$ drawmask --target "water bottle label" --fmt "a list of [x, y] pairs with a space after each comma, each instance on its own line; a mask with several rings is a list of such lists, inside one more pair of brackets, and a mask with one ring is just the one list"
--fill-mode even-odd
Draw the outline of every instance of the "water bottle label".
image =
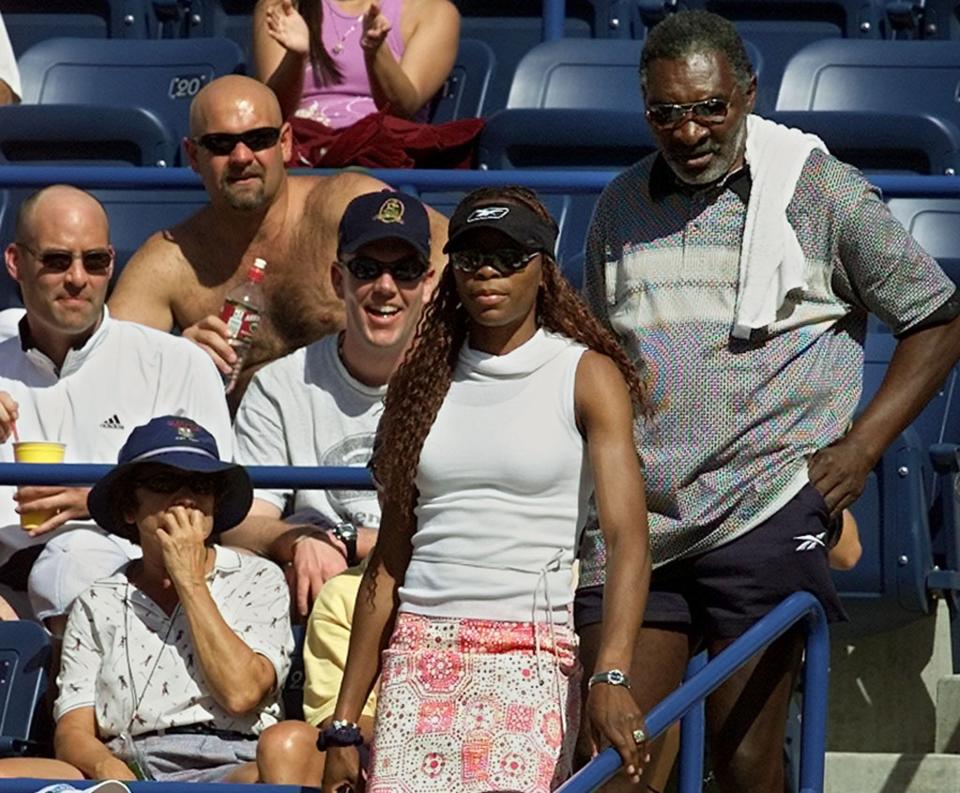
[[250, 341], [258, 328], [261, 314], [254, 310], [239, 304], [227, 303], [221, 315], [227, 326], [228, 332], [231, 338], [241, 341]]

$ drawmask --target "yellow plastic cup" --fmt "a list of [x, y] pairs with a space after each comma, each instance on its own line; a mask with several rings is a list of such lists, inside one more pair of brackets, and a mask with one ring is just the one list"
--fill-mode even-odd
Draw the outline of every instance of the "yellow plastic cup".
[[[53, 442], [37, 441], [21, 441], [13, 444], [15, 461], [19, 463], [63, 463], [65, 452], [65, 444]], [[57, 510], [39, 510], [21, 513], [20, 518], [20, 524], [23, 529], [30, 530], [37, 528], [55, 514]]]

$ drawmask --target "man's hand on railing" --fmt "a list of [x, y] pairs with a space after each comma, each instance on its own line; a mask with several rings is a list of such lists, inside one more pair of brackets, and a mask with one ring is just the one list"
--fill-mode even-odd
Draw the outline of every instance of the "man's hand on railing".
[[618, 751], [622, 759], [625, 772], [635, 784], [639, 782], [641, 770], [649, 758], [646, 751], [646, 740], [635, 742], [635, 735], [646, 734], [643, 714], [627, 686], [601, 684], [590, 687], [587, 699], [587, 714], [594, 753], [610, 744]]

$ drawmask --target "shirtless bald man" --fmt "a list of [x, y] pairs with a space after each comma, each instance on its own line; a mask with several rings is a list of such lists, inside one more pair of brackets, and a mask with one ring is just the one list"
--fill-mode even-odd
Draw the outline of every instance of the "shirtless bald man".
[[[232, 74], [212, 81], [197, 94], [190, 109], [191, 136], [183, 142], [192, 168], [201, 176], [211, 203], [177, 226], [155, 233], [136, 252], [122, 272], [108, 305], [112, 315], [168, 331], [178, 326], [186, 337], [207, 350], [221, 371], [228, 374], [236, 355], [227, 343], [227, 326], [217, 317], [228, 289], [243, 281], [256, 256], [268, 262], [263, 284], [267, 307], [239, 381], [228, 397], [234, 410], [252, 374], [260, 366], [343, 327], [343, 306], [332, 290], [329, 268], [336, 257], [337, 228], [344, 209], [353, 197], [386, 188], [383, 182], [366, 175], [349, 172], [331, 176], [288, 176], [283, 164], [291, 152], [291, 130], [283, 121], [276, 97], [262, 82]], [[432, 262], [439, 272], [445, 259], [441, 251], [446, 239], [446, 218], [431, 210]]]

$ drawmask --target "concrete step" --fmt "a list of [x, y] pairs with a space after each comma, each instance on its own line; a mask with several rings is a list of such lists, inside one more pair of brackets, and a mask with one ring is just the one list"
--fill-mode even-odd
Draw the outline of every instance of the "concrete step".
[[960, 791], [960, 755], [948, 754], [908, 754], [827, 752], [824, 793], [947, 793], [951, 791]]

